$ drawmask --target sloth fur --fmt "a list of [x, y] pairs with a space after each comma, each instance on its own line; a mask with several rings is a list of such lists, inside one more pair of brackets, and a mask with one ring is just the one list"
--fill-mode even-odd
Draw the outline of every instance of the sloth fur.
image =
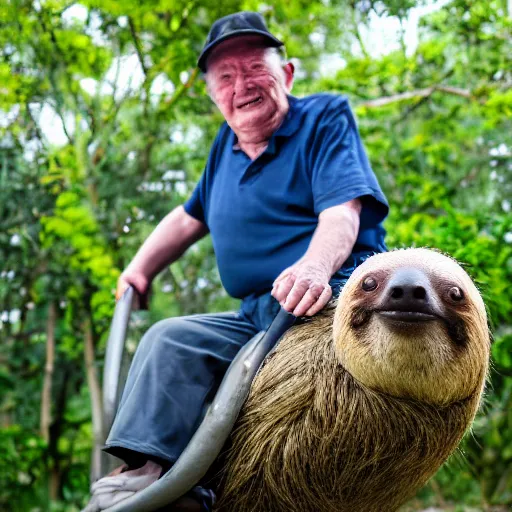
[[[482, 395], [489, 359], [489, 335], [484, 304], [473, 282], [455, 261], [436, 252], [424, 249], [408, 249], [373, 256], [356, 270], [343, 290], [338, 302], [312, 319], [291, 329], [266, 361], [255, 380], [221, 463], [218, 512], [392, 512], [408, 500], [437, 470], [455, 449], [474, 418]], [[380, 314], [392, 278], [401, 268], [416, 273], [427, 291], [435, 319], [431, 321], [409, 322], [389, 321]], [[377, 285], [374, 290], [364, 290], [362, 283], [370, 277]]]

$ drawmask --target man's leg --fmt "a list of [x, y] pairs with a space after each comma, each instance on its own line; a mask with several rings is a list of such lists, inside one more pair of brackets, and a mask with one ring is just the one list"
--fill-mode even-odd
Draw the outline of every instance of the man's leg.
[[93, 491], [104, 494], [115, 490], [117, 485], [128, 486], [132, 494], [138, 490], [139, 481], [147, 484], [143, 477], [151, 468], [151, 482], [157, 479], [153, 464], [147, 465], [148, 460], [157, 462], [166, 469], [174, 462], [188, 443], [215, 394], [226, 370], [238, 351], [257, 331], [256, 326], [234, 313], [200, 315], [164, 320], [149, 329], [142, 339], [133, 361], [115, 421], [106, 444], [106, 451], [124, 459], [132, 469], [117, 476], [115, 481], [111, 478], [104, 479]]
[[132, 363], [117, 415], [106, 443], [106, 451], [119, 456], [125, 448], [173, 463], [183, 450], [192, 436], [205, 411], [206, 405], [211, 402], [229, 365], [242, 346], [257, 332], [255, 327], [236, 313], [223, 313], [211, 315], [199, 315], [163, 320], [151, 327], [142, 339]]

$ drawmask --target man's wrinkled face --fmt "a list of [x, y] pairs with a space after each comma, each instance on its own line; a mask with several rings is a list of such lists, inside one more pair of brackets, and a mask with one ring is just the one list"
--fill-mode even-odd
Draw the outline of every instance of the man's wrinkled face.
[[214, 50], [208, 60], [207, 81], [210, 94], [229, 125], [238, 136], [248, 132], [253, 137], [268, 137], [281, 123], [288, 110], [287, 94], [291, 88], [293, 77], [293, 69], [290, 64], [283, 68], [280, 64], [277, 56], [270, 54], [269, 49], [263, 46], [261, 38], [253, 36], [235, 38], [222, 43]]

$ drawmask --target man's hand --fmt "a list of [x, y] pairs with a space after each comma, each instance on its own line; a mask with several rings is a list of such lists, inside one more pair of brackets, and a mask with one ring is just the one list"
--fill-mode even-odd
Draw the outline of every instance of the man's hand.
[[318, 224], [305, 255], [293, 265], [283, 271], [274, 282], [273, 288], [271, 293], [286, 311], [291, 312], [296, 316], [313, 316], [327, 304], [333, 294], [329, 282], [330, 278], [343, 264], [351, 252], [357, 237], [359, 229], [359, 217], [362, 207], [360, 199], [354, 199], [345, 203], [325, 209], [319, 215]]
[[145, 275], [140, 272], [133, 271], [127, 268], [118, 279], [116, 291], [116, 301], [120, 299], [130, 285], [135, 289], [137, 298], [133, 308], [137, 309], [147, 309], [148, 305], [148, 294], [150, 285], [150, 281]]
[[296, 263], [282, 272], [274, 282], [273, 288], [271, 294], [281, 305], [287, 311], [293, 313], [296, 317], [305, 316], [313, 316], [323, 308], [328, 302], [332, 296], [332, 292], [329, 282], [332, 273], [322, 264], [303, 258]]

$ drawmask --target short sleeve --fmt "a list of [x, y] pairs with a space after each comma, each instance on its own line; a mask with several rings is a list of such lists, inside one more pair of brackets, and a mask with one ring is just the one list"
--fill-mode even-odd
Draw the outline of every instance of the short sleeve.
[[312, 188], [314, 200], [314, 208], [317, 215], [327, 208], [341, 204], [356, 198], [361, 198], [363, 206], [363, 210], [361, 214], [361, 227], [373, 225], [382, 221], [388, 213], [388, 204], [369, 162], [358, 132], [357, 124], [345, 98], [337, 97], [326, 108], [318, 123], [312, 149]]

